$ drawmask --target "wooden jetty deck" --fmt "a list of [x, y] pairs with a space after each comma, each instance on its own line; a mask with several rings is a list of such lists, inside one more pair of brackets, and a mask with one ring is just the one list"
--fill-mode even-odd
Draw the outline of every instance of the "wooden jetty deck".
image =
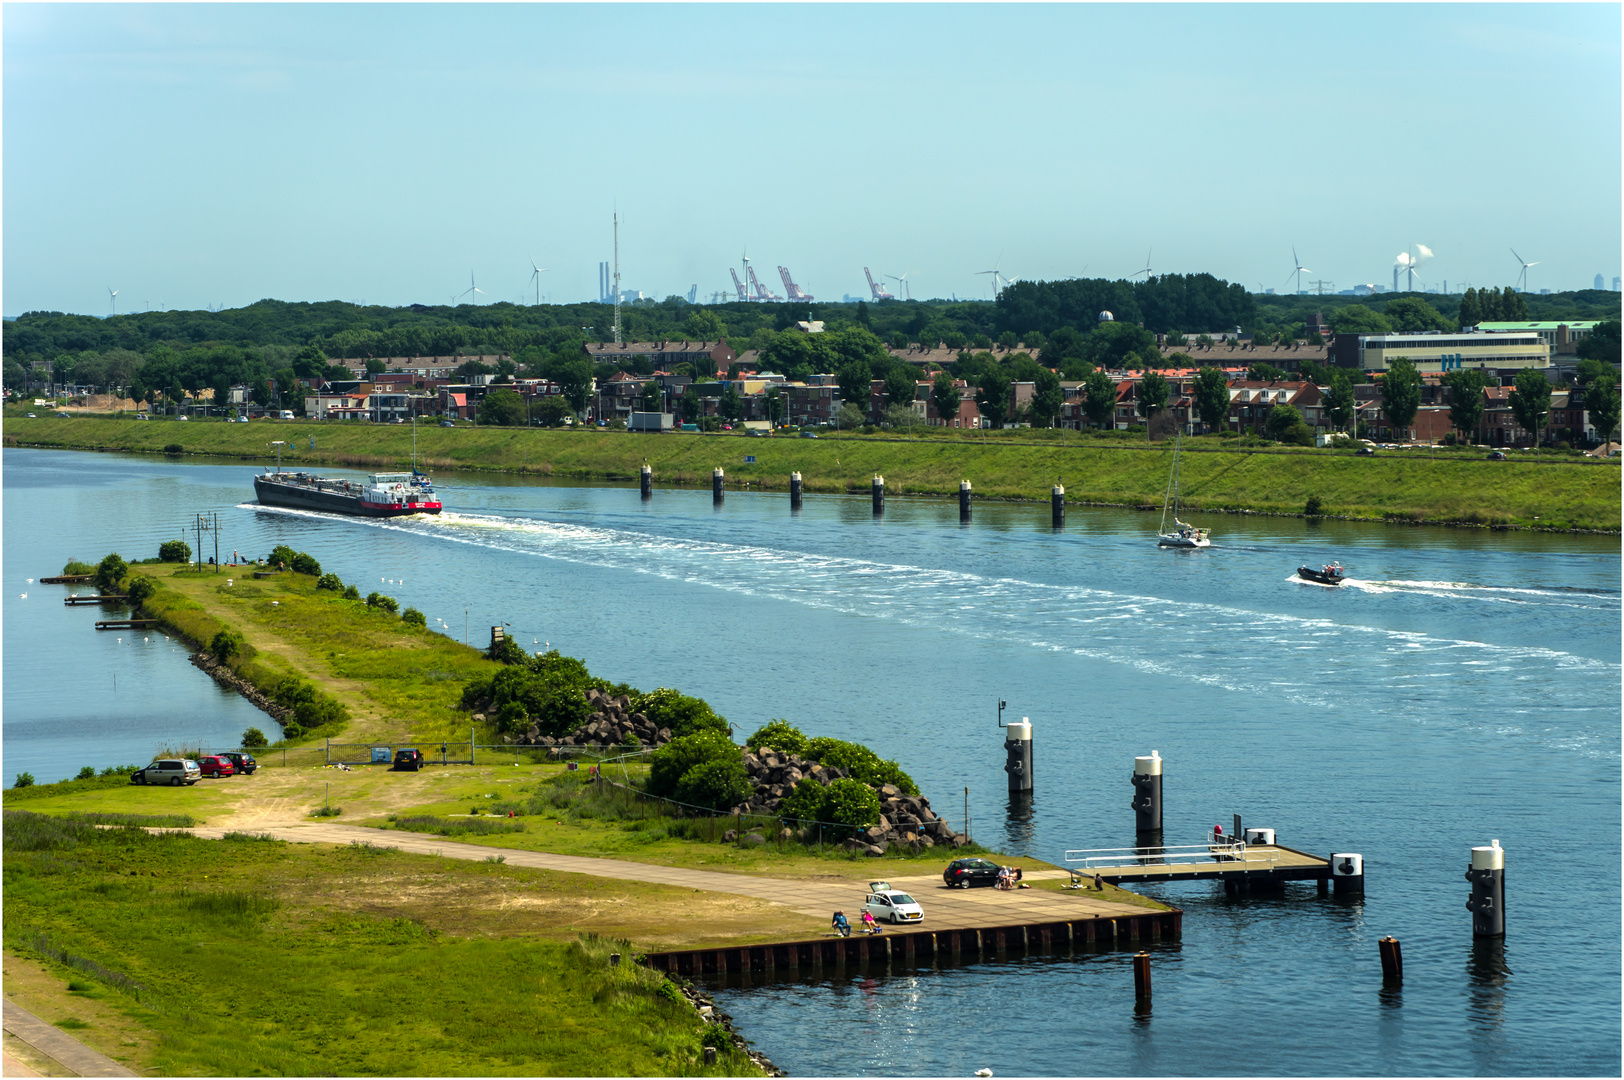
[[157, 619], [129, 619], [127, 620], [103, 620], [95, 622], [95, 629], [100, 630], [139, 629], [153, 628], [159, 624]]
[[89, 582], [94, 579], [94, 575], [90, 574], [83, 575], [68, 575], [45, 577], [39, 579], [40, 584], [80, 584]]
[[1156, 854], [1157, 849], [1139, 849], [1139, 853], [1104, 853], [1090, 858], [1071, 858], [1083, 852], [1069, 852], [1067, 861], [1077, 865], [1073, 873], [1084, 880], [1097, 875], [1110, 884], [1205, 880], [1221, 880], [1231, 884], [1283, 883], [1290, 881], [1318, 881], [1322, 886], [1332, 878], [1331, 860], [1277, 844], [1269, 845], [1207, 846], [1205, 852], [1195, 847], [1165, 849], [1168, 854]]
[[63, 599], [65, 606], [76, 606], [115, 603], [124, 603], [128, 601], [128, 595], [97, 595], [95, 596], [71, 596]]

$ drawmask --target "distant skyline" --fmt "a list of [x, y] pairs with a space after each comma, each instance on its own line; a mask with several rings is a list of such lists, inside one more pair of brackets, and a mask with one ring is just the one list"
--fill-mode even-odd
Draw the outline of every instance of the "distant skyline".
[[1255, 290], [1293, 291], [1294, 248], [1311, 283], [1391, 285], [1397, 255], [1430, 248], [1416, 275], [1427, 287], [1517, 285], [1526, 258], [1529, 291], [1584, 289], [1621, 274], [1621, 17], [1619, 4], [636, 5], [8, 4], [3, 23], [4, 234], [0, 310], [108, 314], [114, 288], [118, 312], [243, 306], [260, 299], [445, 304], [477, 281], [481, 303], [535, 301], [531, 259], [542, 267], [541, 298], [561, 304], [598, 299], [598, 262], [612, 259], [611, 214], [620, 213], [621, 287], [654, 296], [726, 293], [746, 251], [766, 286], [782, 296], [779, 264], [821, 302], [868, 294], [863, 266], [900, 297], [905, 272], [914, 298], [990, 297], [990, 268], [1008, 278], [1129, 277], [1140, 271], [1213, 274]]

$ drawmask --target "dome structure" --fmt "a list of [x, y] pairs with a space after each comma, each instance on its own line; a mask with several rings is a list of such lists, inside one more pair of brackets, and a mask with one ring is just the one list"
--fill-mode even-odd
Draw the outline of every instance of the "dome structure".
[[1113, 321], [1114, 317], [1112, 313], [1108, 310], [1102, 310], [1098, 316], [1098, 321], [1102, 323], [1105, 322]]

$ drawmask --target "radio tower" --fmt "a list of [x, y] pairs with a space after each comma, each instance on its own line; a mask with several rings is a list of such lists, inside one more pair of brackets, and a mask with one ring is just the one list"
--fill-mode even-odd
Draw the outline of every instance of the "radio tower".
[[621, 304], [620, 276], [618, 268], [618, 211], [614, 216], [614, 271], [613, 275], [614, 305], [613, 339], [617, 346], [622, 345]]

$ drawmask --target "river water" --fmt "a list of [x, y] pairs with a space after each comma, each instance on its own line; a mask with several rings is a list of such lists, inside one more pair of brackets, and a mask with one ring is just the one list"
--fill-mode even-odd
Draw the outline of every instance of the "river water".
[[[1047, 505], [979, 505], [967, 526], [950, 500], [893, 499], [877, 519], [865, 497], [811, 497], [792, 515], [786, 495], [730, 491], [719, 508], [706, 491], [558, 485], [504, 478], [440, 477], [441, 517], [383, 523], [253, 507], [249, 467], [33, 450], [4, 451], [4, 770], [49, 777], [140, 758], [164, 738], [227, 742], [262, 714], [218, 690], [172, 645], [94, 635], [89, 612], [61, 608], [62, 588], [24, 582], [110, 550], [146, 557], [200, 511], [220, 512], [222, 551], [260, 555], [285, 542], [367, 590], [378, 588], [477, 644], [503, 621], [513, 636], [583, 658], [595, 673], [645, 688], [669, 684], [706, 698], [744, 734], [778, 716], [809, 732], [859, 740], [903, 764], [943, 814], [960, 820], [967, 787], [971, 830], [982, 843], [1059, 863], [1064, 850], [1132, 845], [1131, 758], [1157, 750], [1165, 760], [1166, 843], [1193, 843], [1237, 813], [1296, 849], [1364, 854], [1368, 892], [1362, 901], [1318, 897], [1312, 884], [1236, 899], [1209, 882], [1149, 889], [1186, 910], [1182, 942], [1157, 948], [1154, 1006], [1136, 1015], [1127, 953], [1042, 957], [717, 991], [718, 1002], [778, 1065], [797, 1075], [997, 1075], [1618, 1074], [1620, 1070], [1620, 555], [1619, 540], [1213, 515], [1214, 547], [1197, 553], [1156, 550], [1153, 515], [1072, 508], [1064, 531], [1051, 530]], [[1464, 905], [1469, 848], [1497, 838], [1507, 851], [1508, 930], [1503, 951], [1475, 949]], [[1036, 794], [1029, 812], [1008, 802], [996, 705], [1034, 724]], [[1382, 991], [1376, 940], [1389, 934], [1403, 941], [1406, 982], [1399, 992]], [[1335, 590], [1294, 581], [1294, 567], [1336, 559], [1348, 566], [1350, 585]]]

